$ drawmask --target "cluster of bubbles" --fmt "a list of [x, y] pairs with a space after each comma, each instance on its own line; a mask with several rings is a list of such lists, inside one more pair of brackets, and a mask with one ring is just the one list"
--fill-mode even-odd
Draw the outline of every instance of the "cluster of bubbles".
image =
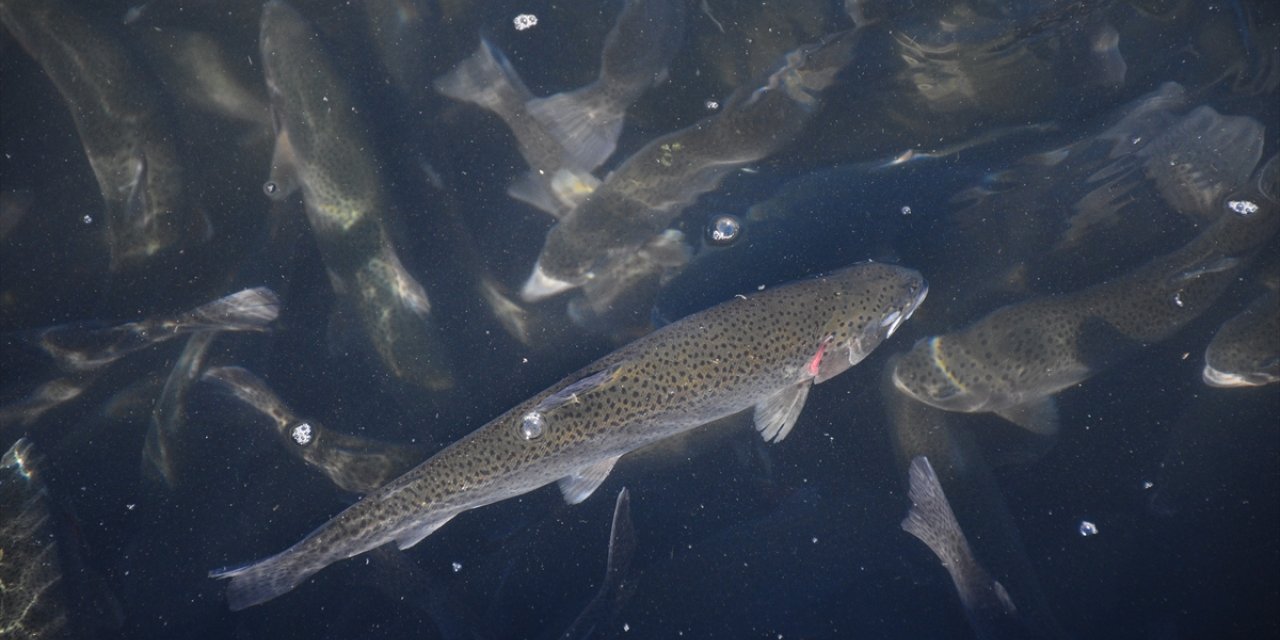
[[537, 17], [533, 14], [519, 14], [513, 20], [514, 26], [517, 31], [523, 31], [536, 25], [538, 21]]
[[290, 432], [290, 436], [295, 443], [301, 446], [307, 445], [312, 441], [313, 435], [313, 428], [309, 423], [303, 422], [294, 427]]

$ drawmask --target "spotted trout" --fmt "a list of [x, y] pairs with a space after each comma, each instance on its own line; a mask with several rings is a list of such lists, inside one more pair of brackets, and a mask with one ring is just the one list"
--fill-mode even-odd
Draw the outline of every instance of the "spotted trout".
[[909, 317], [925, 297], [928, 286], [917, 271], [885, 264], [863, 263], [822, 276], [739, 297], [668, 325], [602, 358], [525, 401], [358, 502], [285, 551], [247, 566], [212, 572], [213, 578], [229, 578], [228, 601], [234, 611], [283, 595], [326, 566], [394, 541], [401, 550], [414, 546], [459, 513], [520, 495], [557, 481], [567, 503], [578, 504], [599, 487], [622, 455], [737, 412], [754, 409], [754, 426], [768, 442], [785, 439], [796, 422], [812, 384], [824, 382], [861, 361]]

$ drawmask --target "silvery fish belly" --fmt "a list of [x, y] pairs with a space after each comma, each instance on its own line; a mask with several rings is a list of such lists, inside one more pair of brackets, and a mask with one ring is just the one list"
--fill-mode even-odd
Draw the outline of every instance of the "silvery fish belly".
[[1208, 310], [1280, 228], [1280, 202], [1275, 197], [1279, 163], [1274, 157], [1255, 174], [1253, 187], [1220, 200], [1218, 219], [1181, 249], [1156, 259], [1122, 277], [1069, 294], [1037, 298], [997, 310], [960, 331], [921, 340], [899, 361], [892, 377], [897, 388], [919, 401], [950, 411], [993, 412], [1031, 431], [1050, 434], [1057, 429], [1057, 413], [1051, 395], [1088, 378], [1143, 346], [1166, 339]]
[[386, 204], [370, 145], [342, 78], [328, 65], [316, 33], [300, 14], [282, 2], [268, 2], [263, 10], [259, 40], [276, 129], [277, 142], [267, 194], [280, 199], [301, 188], [310, 224], [333, 283], [339, 309], [353, 316], [384, 365], [397, 377], [435, 391], [453, 386], [439, 335], [430, 318], [430, 304], [424, 289], [402, 264], [391, 241], [384, 217]]
[[675, 322], [591, 364], [517, 406], [365, 498], [284, 552], [248, 566], [212, 573], [213, 577], [232, 579], [227, 596], [232, 609], [242, 609], [278, 597], [328, 565], [393, 541], [403, 550], [414, 545], [461, 512], [517, 496], [557, 481], [567, 502], [584, 501], [605, 479], [619, 457], [646, 445], [740, 411], [753, 409], [756, 428], [767, 441], [783, 440], [796, 422], [811, 386], [835, 376], [861, 361], [908, 318], [926, 296], [927, 286], [917, 271], [885, 264], [863, 263], [822, 276], [740, 297]]

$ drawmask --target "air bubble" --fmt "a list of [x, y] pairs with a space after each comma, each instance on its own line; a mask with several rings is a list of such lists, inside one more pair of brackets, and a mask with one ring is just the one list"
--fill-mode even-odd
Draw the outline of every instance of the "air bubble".
[[741, 235], [741, 223], [737, 217], [727, 214], [713, 216], [707, 225], [705, 235], [707, 243], [716, 246], [728, 246], [736, 242]]
[[311, 425], [304, 422], [294, 427], [290, 432], [290, 436], [295, 443], [301, 446], [307, 445], [312, 441], [313, 435], [313, 429]]
[[1248, 216], [1254, 214], [1259, 210], [1259, 206], [1254, 202], [1247, 200], [1232, 200], [1227, 203], [1228, 208], [1232, 211], [1243, 216]]
[[523, 31], [532, 27], [538, 23], [537, 17], [533, 14], [519, 14], [513, 20], [514, 26], [517, 31]]
[[542, 414], [536, 411], [531, 411], [523, 416], [520, 430], [521, 436], [526, 440], [532, 440], [541, 437], [545, 429], [546, 424], [545, 419]]

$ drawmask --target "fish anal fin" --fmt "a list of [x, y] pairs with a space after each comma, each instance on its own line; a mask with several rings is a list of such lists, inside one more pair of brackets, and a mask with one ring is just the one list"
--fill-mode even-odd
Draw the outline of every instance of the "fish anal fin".
[[765, 441], [774, 443], [782, 441], [790, 432], [797, 420], [803, 408], [812, 382], [811, 378], [787, 387], [757, 404], [754, 410], [754, 426]]
[[399, 531], [394, 538], [398, 549], [405, 550], [414, 546], [452, 519], [457, 514], [451, 513], [434, 516]]
[[1012, 423], [1038, 435], [1051, 436], [1057, 433], [1060, 423], [1059, 412], [1055, 401], [1051, 396], [1041, 399], [1009, 407], [995, 411], [996, 414]]
[[557, 484], [567, 504], [579, 504], [585, 500], [602, 484], [614, 467], [620, 456], [615, 456], [601, 460], [586, 467], [573, 474], [560, 479]]

